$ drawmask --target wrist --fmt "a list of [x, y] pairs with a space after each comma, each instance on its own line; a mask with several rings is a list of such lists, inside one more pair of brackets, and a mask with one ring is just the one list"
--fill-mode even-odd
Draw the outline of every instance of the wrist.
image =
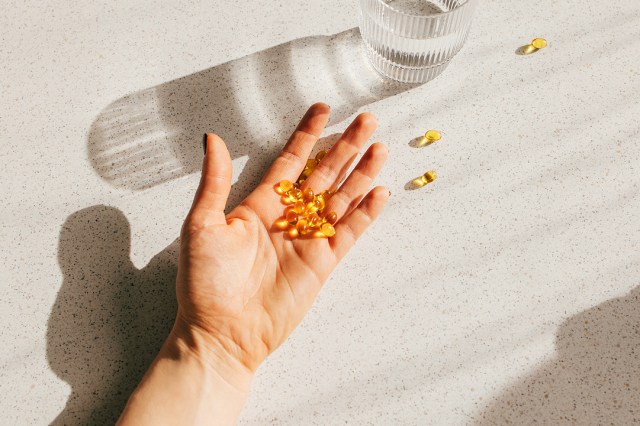
[[226, 347], [214, 336], [203, 329], [185, 322], [178, 313], [178, 315], [171, 332], [162, 350], [169, 357], [200, 365], [204, 373], [211, 376], [211, 380], [222, 381], [236, 392], [245, 395], [249, 392], [254, 372], [228, 351]]
[[178, 320], [158, 355], [145, 376], [130, 398], [118, 424], [122, 426], [135, 425], [180, 424], [201, 424], [234, 425], [249, 392], [252, 376], [249, 372], [238, 369], [204, 341], [205, 337], [181, 324]]

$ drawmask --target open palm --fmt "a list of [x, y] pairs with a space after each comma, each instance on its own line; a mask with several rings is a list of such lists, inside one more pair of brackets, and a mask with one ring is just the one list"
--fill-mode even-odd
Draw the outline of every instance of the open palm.
[[387, 157], [386, 147], [378, 143], [372, 144], [352, 172], [344, 179], [348, 168], [375, 130], [376, 120], [372, 114], [362, 113], [355, 119], [305, 182], [303, 188], [310, 188], [317, 192], [332, 188], [338, 189], [327, 203], [327, 211], [336, 211], [338, 218], [335, 237], [294, 239], [273, 226], [285, 208], [273, 188], [281, 180], [295, 181], [304, 168], [305, 164], [329, 117], [329, 106], [319, 103], [310, 107], [281, 153], [258, 186], [237, 208], [225, 215], [224, 210], [231, 186], [231, 159], [223, 141], [213, 133], [207, 135], [202, 178], [191, 209], [182, 230], [177, 285], [179, 307], [178, 320], [192, 332], [198, 332], [220, 356], [238, 363], [251, 372], [286, 339], [307, 312], [329, 274], [381, 210], [389, 197], [389, 191], [382, 187], [369, 189]]

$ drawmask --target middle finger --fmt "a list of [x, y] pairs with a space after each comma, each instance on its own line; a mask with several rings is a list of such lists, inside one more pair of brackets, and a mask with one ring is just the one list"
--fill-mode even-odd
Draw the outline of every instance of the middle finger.
[[316, 192], [328, 189], [334, 189], [340, 182], [348, 169], [364, 145], [372, 135], [377, 126], [377, 119], [372, 113], [363, 113], [358, 115], [345, 131], [339, 140], [330, 150], [328, 154], [323, 158], [303, 184], [303, 189], [310, 188]]

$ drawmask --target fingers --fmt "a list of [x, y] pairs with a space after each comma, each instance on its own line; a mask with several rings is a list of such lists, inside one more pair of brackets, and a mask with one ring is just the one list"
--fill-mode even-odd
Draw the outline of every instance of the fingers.
[[336, 187], [363, 146], [371, 137], [377, 126], [377, 120], [373, 114], [367, 113], [362, 113], [353, 121], [345, 131], [337, 143], [333, 146], [329, 152], [319, 163], [309, 177], [304, 183], [303, 188], [311, 187], [315, 192]]
[[333, 211], [340, 218], [355, 208], [369, 189], [385, 162], [388, 156], [388, 151], [385, 145], [381, 143], [375, 143], [369, 147], [357, 165], [342, 185], [337, 191], [329, 200], [327, 204], [326, 211], [330, 212]]
[[199, 186], [195, 196], [190, 215], [193, 220], [200, 224], [215, 223], [226, 223], [224, 211], [231, 187], [232, 171], [232, 164], [230, 155], [225, 144], [220, 137], [214, 134], [210, 133], [205, 135], [206, 153], [203, 162], [203, 168]]
[[323, 103], [316, 103], [309, 108], [305, 115], [278, 157], [274, 162], [263, 179], [262, 183], [273, 185], [279, 181], [284, 179], [295, 181], [302, 171], [311, 152], [313, 147], [320, 136], [329, 119], [330, 107]]
[[356, 241], [379, 214], [386, 203], [390, 195], [389, 189], [379, 186], [376, 187], [365, 196], [357, 207], [335, 225], [336, 231], [335, 236], [330, 239], [330, 243], [333, 249], [337, 259], [341, 259], [355, 243]]

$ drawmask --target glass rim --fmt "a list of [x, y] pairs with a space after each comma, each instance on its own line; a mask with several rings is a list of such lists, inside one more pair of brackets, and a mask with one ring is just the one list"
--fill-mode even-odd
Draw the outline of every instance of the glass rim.
[[380, 4], [394, 13], [407, 16], [411, 18], [418, 19], [436, 19], [440, 17], [455, 13], [461, 10], [470, 4], [474, 2], [474, 0], [465, 0], [464, 3], [460, 4], [454, 8], [447, 11], [429, 15], [418, 15], [405, 12], [394, 8], [388, 3], [383, 0], [373, 0]]

